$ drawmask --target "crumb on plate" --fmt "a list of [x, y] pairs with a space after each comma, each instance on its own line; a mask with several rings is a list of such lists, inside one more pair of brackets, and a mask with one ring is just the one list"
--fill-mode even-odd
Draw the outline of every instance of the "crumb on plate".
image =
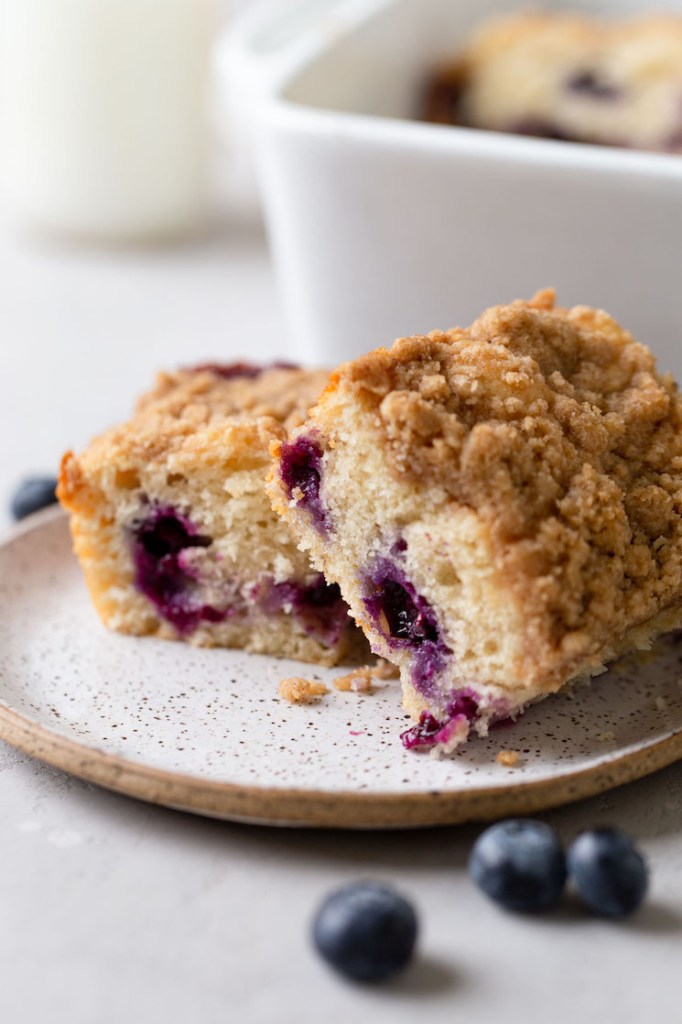
[[281, 680], [279, 687], [279, 695], [292, 704], [311, 702], [322, 696], [328, 692], [328, 687], [323, 683], [308, 679], [299, 677], [292, 677]]
[[343, 692], [368, 693], [372, 692], [372, 671], [369, 666], [361, 666], [344, 675], [336, 677], [333, 681], [333, 685], [335, 689]]
[[500, 764], [506, 767], [516, 767], [519, 763], [519, 753], [513, 750], [504, 749], [499, 751], [496, 756], [496, 761]]

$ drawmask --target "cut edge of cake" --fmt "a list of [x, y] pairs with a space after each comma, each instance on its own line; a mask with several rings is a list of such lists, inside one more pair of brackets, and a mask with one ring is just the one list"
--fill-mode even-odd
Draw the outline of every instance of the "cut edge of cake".
[[75, 551], [96, 609], [105, 626], [123, 633], [184, 640], [200, 646], [226, 646], [326, 665], [367, 656], [366, 642], [349, 617], [337, 587], [329, 585], [299, 549], [286, 524], [274, 514], [264, 489], [271, 441], [285, 438], [288, 424], [298, 422], [326, 380], [326, 373], [282, 368], [229, 376], [228, 367], [202, 368], [161, 375], [155, 388], [138, 402], [138, 410], [129, 421], [102, 434], [78, 456], [69, 451], [62, 460], [58, 496], [69, 515]]

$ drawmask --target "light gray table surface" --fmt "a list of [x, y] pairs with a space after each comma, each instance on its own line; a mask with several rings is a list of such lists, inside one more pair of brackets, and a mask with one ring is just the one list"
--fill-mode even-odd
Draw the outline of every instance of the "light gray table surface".
[[[2, 839], [0, 886], [0, 1017], [5, 1021], [69, 1024], [246, 1022], [351, 1024], [418, 1021], [529, 1024], [540, 1021], [633, 1024], [682, 1020], [679, 975], [682, 958], [682, 764], [601, 797], [547, 815], [566, 839], [590, 824], [609, 822], [634, 832], [651, 864], [652, 885], [649, 903], [630, 923], [615, 924], [589, 918], [569, 901], [561, 913], [538, 919], [513, 919], [487, 903], [468, 881], [464, 866], [477, 827], [377, 834], [280, 830], [213, 822], [139, 803], [84, 784], [0, 744], [0, 815]], [[125, 415], [135, 392], [146, 385], [157, 368], [213, 358], [282, 356], [287, 352], [265, 246], [259, 229], [227, 223], [195, 244], [167, 251], [106, 252], [37, 245], [0, 230], [0, 526], [8, 528], [7, 499], [23, 473], [53, 470], [62, 451]], [[381, 988], [355, 988], [333, 977], [312, 952], [307, 931], [312, 912], [329, 888], [362, 876], [390, 881], [410, 895], [420, 911], [422, 930], [418, 958], [402, 979]]]

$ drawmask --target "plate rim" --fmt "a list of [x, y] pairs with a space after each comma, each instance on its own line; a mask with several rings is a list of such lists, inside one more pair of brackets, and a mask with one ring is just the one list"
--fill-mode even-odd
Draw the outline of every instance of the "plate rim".
[[[441, 788], [409, 793], [317, 790], [246, 785], [162, 769], [111, 753], [67, 737], [10, 707], [0, 696], [0, 738], [27, 755], [85, 781], [146, 802], [219, 819], [271, 825], [371, 829], [440, 826], [486, 821], [508, 815], [535, 813], [595, 795], [658, 771], [682, 758], [682, 727], [623, 753], [605, 752], [603, 760], [553, 778], [513, 782], [454, 793]], [[59, 507], [46, 509], [29, 517], [0, 538], [0, 550], [21, 536], [66, 516]]]
[[645, 746], [559, 777], [455, 792], [439, 790], [417, 793], [397, 793], [308, 790], [252, 786], [208, 779], [153, 767], [74, 741], [22, 715], [0, 700], [0, 739], [44, 763], [112, 791], [159, 805], [221, 819], [266, 824], [338, 828], [401, 828], [450, 825], [489, 820], [515, 814], [528, 814], [584, 799], [655, 772], [682, 758], [682, 728]]

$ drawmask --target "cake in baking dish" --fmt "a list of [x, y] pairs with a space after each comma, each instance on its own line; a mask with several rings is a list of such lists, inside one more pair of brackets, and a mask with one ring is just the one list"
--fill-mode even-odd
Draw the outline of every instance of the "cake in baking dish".
[[120, 632], [188, 640], [195, 644], [234, 647], [330, 665], [366, 645], [334, 583], [329, 585], [299, 549], [286, 524], [274, 514], [263, 487], [269, 463], [268, 445], [298, 423], [327, 380], [326, 372], [301, 370], [281, 365], [266, 369], [238, 363], [231, 366], [205, 366], [160, 376], [154, 389], [142, 398], [133, 419], [98, 438], [79, 456], [69, 453], [63, 458], [58, 495], [70, 515], [74, 545], [98, 613], [106, 625]]
[[682, 403], [672, 379], [657, 373], [653, 356], [604, 311], [583, 307], [555, 308], [553, 292], [543, 291], [533, 298], [489, 309], [470, 327], [405, 338], [340, 367], [301, 428], [272, 444], [277, 460], [269, 485], [275, 504], [328, 580], [337, 584], [376, 653], [400, 665], [406, 707], [417, 723], [402, 736], [406, 747], [450, 749], [465, 739], [472, 727], [484, 734], [492, 721], [509, 717], [572, 680], [601, 672], [607, 662], [632, 649], [646, 647], [655, 636], [682, 623]]
[[428, 121], [563, 140], [682, 154], [682, 15], [643, 15], [615, 21], [602, 21], [571, 12], [523, 13], [485, 21], [456, 56], [437, 70], [428, 85], [424, 114]]

